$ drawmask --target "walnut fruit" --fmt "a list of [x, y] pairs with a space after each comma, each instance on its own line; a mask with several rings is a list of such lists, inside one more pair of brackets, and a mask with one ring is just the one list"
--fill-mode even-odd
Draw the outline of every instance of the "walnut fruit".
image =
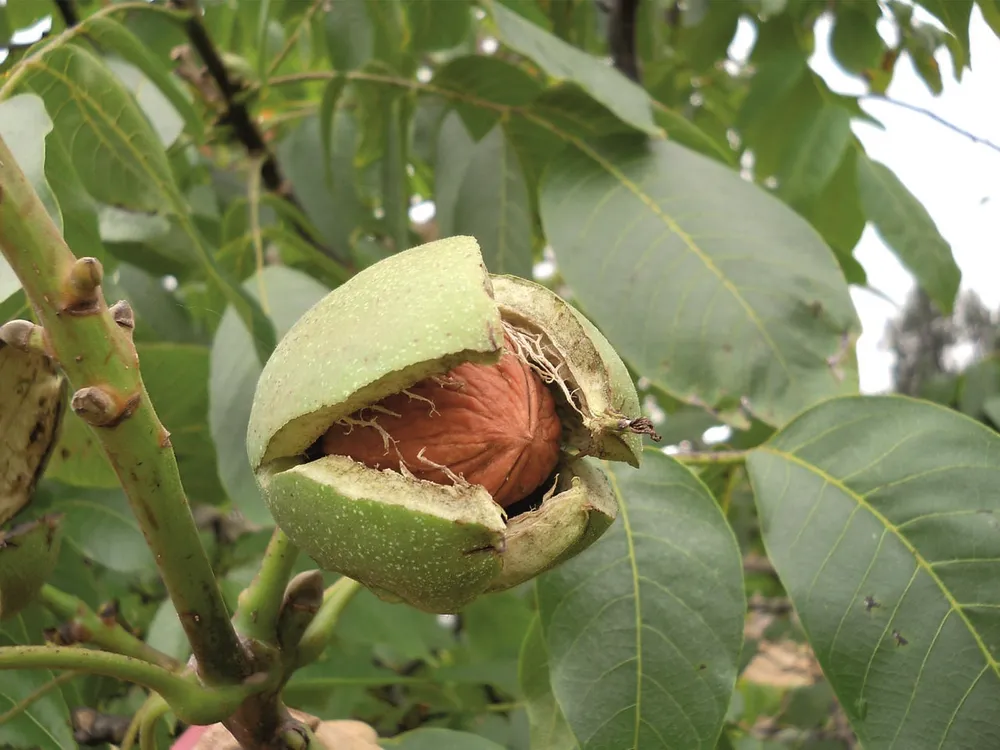
[[382, 597], [434, 612], [454, 612], [484, 592], [513, 587], [577, 554], [602, 535], [617, 516], [617, 498], [594, 458], [640, 464], [642, 432], [647, 432], [630, 374], [605, 338], [583, 315], [545, 287], [519, 278], [488, 274], [475, 239], [457, 236], [406, 250], [368, 267], [317, 303], [288, 331], [264, 367], [253, 402], [247, 438], [248, 455], [269, 511], [286, 534], [322, 567], [356, 579]]
[[525, 498], [551, 475], [559, 459], [561, 424], [556, 413], [554, 398], [533, 368], [513, 352], [513, 344], [506, 338], [504, 354], [496, 365], [464, 363], [440, 377], [434, 376], [363, 409], [332, 427], [321, 439], [322, 453], [348, 456], [372, 468], [400, 470], [402, 463], [414, 477], [443, 484], [459, 479], [485, 488], [499, 505], [506, 507]]

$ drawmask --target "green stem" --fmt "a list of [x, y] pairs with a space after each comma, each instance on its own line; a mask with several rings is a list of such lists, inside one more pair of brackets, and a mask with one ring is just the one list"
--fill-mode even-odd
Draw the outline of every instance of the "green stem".
[[745, 463], [746, 451], [718, 451], [716, 452], [705, 452], [683, 453], [672, 454], [670, 457], [685, 465], [699, 466], [714, 465], [741, 465]]
[[159, 696], [154, 696], [143, 705], [141, 717], [139, 721], [139, 734], [140, 750], [156, 750], [155, 730], [157, 722], [170, 710], [170, 706]]
[[77, 261], [4, 142], [0, 137], [0, 248], [18, 278], [45, 332], [46, 346], [58, 361], [74, 392], [73, 408], [86, 417], [116, 473], [145, 536], [205, 680], [212, 685], [239, 681], [251, 672], [247, 655], [238, 639], [189, 507], [167, 432], [159, 420], [140, 376], [129, 324], [117, 324], [109, 312], [100, 287], [103, 271], [95, 259]]
[[237, 613], [233, 619], [238, 631], [244, 636], [275, 645], [277, 640], [276, 626], [285, 590], [299, 551], [281, 530], [276, 528], [265, 552], [257, 574], [247, 589], [241, 593]]
[[176, 660], [150, 646], [130, 633], [117, 622], [109, 623], [96, 614], [84, 601], [46, 584], [39, 593], [40, 602], [59, 618], [74, 621], [81, 626], [86, 635], [86, 642], [95, 644], [105, 650], [139, 659], [171, 671], [177, 671], [181, 666]]
[[46, 669], [84, 671], [141, 685], [160, 694], [181, 720], [191, 724], [213, 723], [229, 716], [249, 696], [261, 688], [257, 686], [231, 685], [209, 688], [204, 687], [191, 680], [132, 657], [79, 647], [27, 646], [0, 647], [0, 670], [23, 669]]
[[342, 577], [325, 591], [322, 605], [300, 640], [295, 659], [295, 668], [314, 662], [320, 656], [327, 645], [341, 613], [361, 587], [359, 583], [347, 577]]

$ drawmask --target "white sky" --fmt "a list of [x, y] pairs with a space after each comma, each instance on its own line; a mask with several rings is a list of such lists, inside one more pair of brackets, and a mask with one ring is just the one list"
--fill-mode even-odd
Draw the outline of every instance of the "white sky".
[[[1000, 153], [950, 130], [926, 116], [887, 103], [865, 100], [862, 106], [885, 125], [884, 131], [864, 123], [854, 123], [854, 129], [870, 157], [887, 165], [928, 210], [945, 239], [949, 241], [962, 274], [962, 287], [974, 289], [993, 311], [1000, 307]], [[916, 73], [907, 55], [898, 60], [892, 84], [887, 93], [890, 98], [926, 109], [959, 127], [993, 143], [1000, 144], [1000, 41], [984, 22], [978, 7], [974, 7], [970, 30], [972, 71], [966, 70], [960, 84], [954, 81], [949, 55], [943, 51], [937, 56], [945, 86], [941, 96], [934, 96]], [[854, 288], [851, 293], [863, 324], [863, 334], [857, 344], [862, 392], [878, 392], [891, 388], [892, 355], [882, 347], [886, 323], [898, 312], [892, 304], [865, 290]], [[854, 253], [867, 272], [869, 284], [901, 306], [915, 282], [869, 226]], [[857, 95], [865, 92], [864, 83], [844, 73], [828, 54], [829, 20], [824, 18], [817, 27], [817, 45], [810, 65], [837, 92]], [[740, 60], [753, 41], [753, 28], [743, 27], [732, 44], [731, 53]], [[922, 20], [931, 19], [918, 8], [916, 16]]]

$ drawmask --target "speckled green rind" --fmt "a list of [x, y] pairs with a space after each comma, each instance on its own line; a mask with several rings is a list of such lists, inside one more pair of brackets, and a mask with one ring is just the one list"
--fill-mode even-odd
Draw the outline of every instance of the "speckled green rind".
[[494, 296], [504, 319], [517, 325], [519, 321], [534, 329], [545, 332], [565, 363], [589, 414], [583, 423], [586, 430], [570, 436], [568, 442], [574, 447], [586, 450], [589, 455], [614, 461], [623, 461], [638, 467], [641, 460], [641, 436], [617, 426], [620, 419], [634, 419], [641, 416], [639, 401], [634, 385], [625, 365], [607, 340], [590, 321], [557, 295], [543, 286], [517, 277], [493, 275]]
[[391, 471], [378, 472], [342, 456], [327, 456], [315, 461], [279, 470], [280, 462], [264, 470], [258, 477], [268, 506], [281, 529], [323, 569], [337, 572], [359, 581], [387, 598], [393, 595], [419, 609], [437, 613], [453, 613], [480, 595], [500, 573], [505, 527], [501, 510], [482, 486], [452, 487], [409, 478]]
[[38, 520], [19, 525], [6, 532], [0, 532], [0, 620], [7, 619], [15, 615], [35, 598], [39, 590], [53, 572], [59, 553], [61, 536], [59, 525], [61, 516], [47, 516]]
[[499, 361], [503, 340], [500, 314], [494, 302], [491, 283], [475, 238], [459, 236], [433, 242], [397, 254], [363, 270], [308, 310], [281, 341], [263, 369], [253, 403], [247, 438], [248, 456], [254, 470], [268, 460], [300, 454], [340, 418], [431, 375], [444, 372], [465, 361], [488, 363]]
[[489, 586], [488, 591], [499, 591], [513, 587], [534, 577], [583, 551], [601, 536], [617, 518], [618, 504], [608, 479], [600, 468], [583, 459], [560, 468], [559, 492], [544, 502], [541, 507], [510, 519], [506, 537], [507, 545], [503, 557], [503, 571]]

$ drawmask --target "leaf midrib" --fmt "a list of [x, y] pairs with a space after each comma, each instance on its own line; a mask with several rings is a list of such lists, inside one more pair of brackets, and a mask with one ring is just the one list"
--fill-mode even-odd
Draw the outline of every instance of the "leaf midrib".
[[796, 455], [771, 447], [760, 447], [754, 451], [770, 454], [786, 460], [812, 473], [841, 491], [874, 516], [883, 526], [894, 534], [915, 559], [919, 568], [929, 575], [941, 591], [950, 607], [962, 620], [985, 658], [987, 664], [1000, 674], [1000, 662], [994, 659], [979, 633], [969, 620], [961, 606], [935, 571], [932, 565], [916, 548], [897, 526], [867, 501], [867, 497], [859, 494], [851, 489], [840, 480], [817, 466], [809, 463]]

